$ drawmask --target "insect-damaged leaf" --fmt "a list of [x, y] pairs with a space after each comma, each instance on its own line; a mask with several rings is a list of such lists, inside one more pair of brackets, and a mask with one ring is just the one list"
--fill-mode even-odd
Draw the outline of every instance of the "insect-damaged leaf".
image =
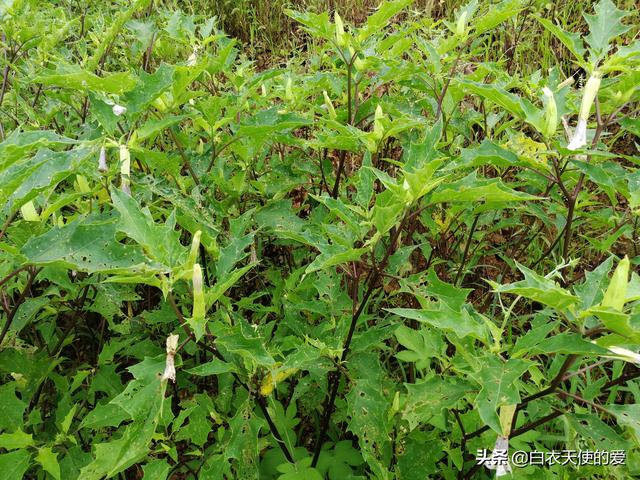
[[520, 403], [520, 398], [516, 382], [520, 377], [533, 363], [522, 359], [512, 359], [505, 361], [496, 356], [488, 355], [479, 360], [479, 370], [471, 375], [481, 385], [481, 390], [476, 399], [477, 406], [481, 419], [497, 433], [502, 434], [499, 418], [497, 411], [500, 406]]
[[84, 217], [80, 217], [63, 227], [55, 227], [40, 236], [31, 238], [22, 248], [22, 252], [30, 262], [38, 265], [55, 264], [61, 264], [73, 269], [90, 273], [97, 272], [136, 272], [163, 271], [161, 266], [154, 263], [144, 255], [139, 247], [134, 245], [126, 245], [115, 241], [117, 217], [100, 214], [96, 214]]

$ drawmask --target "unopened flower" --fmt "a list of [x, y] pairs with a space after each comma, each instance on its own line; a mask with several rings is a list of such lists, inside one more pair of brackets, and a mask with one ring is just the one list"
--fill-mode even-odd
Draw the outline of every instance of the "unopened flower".
[[343, 22], [340, 16], [336, 10], [334, 13], [334, 18], [336, 30], [336, 42], [339, 47], [344, 47], [347, 43], [347, 39], [345, 31]]
[[616, 346], [607, 347], [609, 351], [622, 358], [621, 359], [634, 364], [640, 366], [640, 354], [636, 352], [620, 347]]
[[285, 99], [289, 101], [293, 100], [292, 81], [292, 79], [289, 75], [286, 80], [285, 87]]
[[468, 13], [469, 12], [465, 10], [460, 16], [457, 22], [456, 29], [456, 35], [460, 37], [464, 35], [466, 28], [466, 22]]
[[384, 132], [384, 127], [382, 123], [382, 119], [384, 118], [384, 114], [381, 106], [379, 105], [375, 109], [374, 120], [373, 131], [375, 139], [378, 140], [382, 139]]
[[552, 137], [556, 130], [558, 122], [557, 107], [553, 92], [547, 87], [543, 87], [543, 93], [545, 97], [545, 107], [543, 128], [542, 135], [548, 138]]
[[114, 115], [119, 116], [124, 115], [122, 114], [126, 113], [127, 109], [126, 107], [116, 104], [112, 106], [112, 111]]
[[594, 102], [600, 87], [601, 78], [599, 72], [595, 71], [588, 80], [585, 86], [576, 129], [567, 148], [570, 150], [575, 150], [581, 148], [586, 145], [587, 122], [591, 108]]
[[121, 188], [124, 193], [131, 195], [130, 180], [130, 154], [129, 150], [126, 145], [120, 145], [119, 154], [120, 152], [121, 176]]
[[579, 119], [587, 120], [589, 116], [590, 111], [598, 92], [600, 87], [601, 79], [599, 72], [595, 71], [590, 77], [586, 83], [582, 100], [581, 107], [579, 115]]
[[101, 172], [107, 172], [108, 170], [106, 151], [106, 149], [103, 145], [100, 150], [99, 156], [99, 160], [98, 169]]
[[328, 95], [326, 91], [323, 91], [324, 102], [327, 109], [329, 113], [329, 115], [331, 119], [335, 119], [337, 118], [337, 114], [331, 100]]
[[196, 263], [193, 267], [192, 281], [193, 285], [193, 308], [192, 317], [195, 322], [202, 322], [205, 318], [205, 300], [203, 286], [203, 277], [200, 265]]

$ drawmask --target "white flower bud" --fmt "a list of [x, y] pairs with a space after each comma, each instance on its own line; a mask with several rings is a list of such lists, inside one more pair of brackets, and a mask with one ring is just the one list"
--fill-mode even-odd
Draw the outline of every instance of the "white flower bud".
[[616, 346], [612, 346], [607, 349], [616, 355], [622, 357], [621, 359], [634, 364], [640, 366], [640, 354], [624, 348]]
[[98, 170], [101, 172], [107, 172], [108, 170], [107, 160], [106, 149], [103, 145], [100, 150], [99, 157], [99, 161]]
[[598, 92], [600, 87], [601, 79], [599, 72], [595, 71], [586, 83], [583, 95], [579, 117], [579, 119], [587, 120], [589, 116], [590, 111]]

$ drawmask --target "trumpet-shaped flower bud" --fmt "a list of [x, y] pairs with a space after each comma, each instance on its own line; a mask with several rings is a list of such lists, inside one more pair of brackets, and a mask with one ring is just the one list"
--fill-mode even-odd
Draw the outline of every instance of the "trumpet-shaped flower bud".
[[121, 175], [130, 175], [130, 167], [131, 163], [130, 158], [130, 153], [128, 147], [125, 145], [120, 145], [119, 149], [121, 170]]
[[342, 20], [340, 16], [336, 10], [334, 13], [334, 18], [336, 30], [336, 42], [339, 47], [344, 47], [347, 43], [347, 37], [344, 29], [344, 25]]
[[286, 80], [285, 87], [285, 99], [290, 102], [294, 98], [292, 90], [292, 79], [289, 75]]
[[200, 265], [196, 263], [193, 267], [192, 281], [193, 285], [193, 307], [192, 318], [197, 323], [204, 322], [205, 316], [205, 301], [203, 285], [203, 277]]
[[374, 122], [373, 129], [374, 137], [378, 140], [382, 139], [384, 132], [384, 127], [382, 123], [383, 117], [384, 119], [384, 114], [381, 106], [379, 105], [375, 109]]
[[558, 122], [557, 106], [555, 100], [553, 92], [548, 87], [544, 87], [543, 92], [545, 99], [545, 105], [543, 129], [542, 134], [548, 138], [553, 136], [557, 128]]
[[107, 172], [108, 170], [107, 160], [106, 149], [103, 145], [100, 150], [99, 157], [98, 168], [99, 172]]
[[587, 120], [589, 116], [590, 111], [598, 92], [600, 87], [601, 79], [599, 72], [595, 71], [592, 75], [588, 80], [585, 86], [584, 92], [582, 100], [581, 107], [579, 115], [579, 119]]
[[576, 129], [567, 148], [570, 150], [576, 150], [586, 145], [587, 141], [586, 142], [587, 123], [591, 108], [594, 102], [600, 87], [601, 78], [599, 72], [595, 71], [586, 83], [584, 91]]
[[456, 27], [456, 35], [460, 37], [462, 37], [466, 31], [467, 19], [468, 12], [465, 10], [460, 16], [457, 22]]
[[331, 100], [328, 95], [326, 91], [323, 91], [324, 102], [327, 109], [329, 113], [330, 118], [335, 120], [337, 118], [337, 114]]
[[187, 269], [193, 269], [198, 253], [200, 242], [202, 232], [198, 229], [193, 236], [192, 242], [188, 259], [187, 260]]
[[126, 145], [120, 145], [119, 154], [120, 152], [121, 178], [121, 187], [123, 192], [131, 196], [130, 181], [130, 154], [129, 150]]

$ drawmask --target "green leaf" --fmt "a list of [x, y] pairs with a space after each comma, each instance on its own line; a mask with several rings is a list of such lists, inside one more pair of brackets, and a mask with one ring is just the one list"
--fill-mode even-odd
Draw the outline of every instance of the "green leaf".
[[27, 202], [35, 198], [38, 193], [53, 187], [66, 178], [78, 171], [91, 154], [96, 154], [95, 150], [88, 148], [82, 148], [60, 152], [55, 152], [45, 148], [40, 150], [34, 157], [20, 161], [14, 163], [6, 169], [0, 171], [0, 200], [4, 203], [2, 211], [3, 216], [8, 215]]
[[493, 282], [490, 282], [493, 287], [495, 292], [519, 295], [541, 303], [561, 310], [571, 306], [578, 301], [578, 298], [567, 291], [551, 280], [541, 276], [531, 270], [516, 262], [517, 267], [524, 275], [524, 280], [506, 285], [499, 285]]
[[496, 5], [491, 5], [487, 14], [476, 20], [474, 20], [472, 24], [475, 29], [475, 33], [479, 35], [494, 28], [501, 23], [520, 12], [524, 7], [522, 0], [504, 0]]
[[24, 478], [24, 475], [30, 465], [31, 456], [27, 450], [20, 449], [13, 452], [2, 454], [0, 454], [0, 471], [5, 478], [9, 480], [19, 480]]
[[134, 89], [132, 90], [123, 97], [123, 103], [127, 108], [127, 114], [131, 116], [139, 114], [157, 98], [170, 88], [173, 81], [174, 67], [163, 63], [153, 74], [149, 74], [143, 71], [140, 74], [140, 78]]
[[502, 434], [499, 418], [497, 412], [498, 408], [504, 405], [511, 405], [520, 403], [520, 398], [516, 382], [532, 363], [521, 359], [512, 359], [505, 361], [495, 356], [487, 356], [479, 360], [480, 370], [472, 374], [476, 381], [480, 384], [482, 389], [476, 398], [476, 403], [481, 419], [498, 434]]
[[585, 279], [581, 284], [574, 286], [574, 291], [578, 296], [580, 303], [579, 305], [581, 310], [585, 310], [597, 304], [601, 303], [603, 297], [605, 286], [608, 282], [608, 274], [613, 264], [613, 257], [609, 257], [607, 260], [600, 264], [597, 268], [590, 272], [585, 272]]
[[15, 393], [16, 385], [15, 383], [7, 383], [4, 385], [0, 386], [0, 428], [9, 431], [14, 431], [22, 428], [23, 422], [23, 414], [27, 406], [26, 402], [18, 398]]
[[34, 82], [49, 86], [68, 88], [75, 90], [85, 91], [97, 91], [112, 94], [120, 94], [132, 90], [136, 84], [136, 79], [131, 73], [127, 72], [115, 73], [100, 77], [90, 72], [83, 70], [77, 66], [64, 68], [64, 70], [39, 76], [33, 79]]
[[120, 220], [117, 228], [142, 246], [149, 257], [169, 267], [174, 267], [178, 265], [186, 254], [186, 248], [179, 243], [179, 234], [167, 220], [167, 225], [157, 225], [154, 221], [149, 210], [145, 208], [141, 208], [137, 202], [129, 195], [116, 188], [111, 187], [111, 196], [113, 205], [120, 214]]
[[629, 446], [629, 442], [623, 438], [610, 426], [604, 422], [594, 414], [575, 414], [566, 414], [569, 425], [574, 428], [583, 439], [594, 445], [596, 449], [609, 450], [626, 450]]
[[630, 26], [623, 25], [621, 21], [628, 13], [617, 8], [611, 0], [601, 0], [595, 7], [595, 15], [584, 14], [583, 15], [589, 26], [589, 33], [586, 37], [586, 41], [589, 45], [593, 62], [603, 57], [609, 50], [609, 44], [612, 39], [624, 33], [629, 30]]
[[414, 384], [404, 383], [407, 390], [407, 396], [405, 405], [402, 411], [402, 416], [404, 420], [408, 421], [410, 430], [414, 429], [421, 424], [428, 424], [433, 417], [439, 415], [443, 409], [449, 409], [454, 407], [457, 401], [464, 397], [469, 392], [473, 390], [467, 382], [452, 378], [440, 378], [436, 376], [431, 376]]
[[317, 37], [327, 40], [332, 40], [334, 36], [335, 27], [330, 20], [327, 12], [323, 12], [319, 14], [308, 12], [301, 13], [290, 9], [285, 9], [285, 14], [292, 18], [303, 25], [305, 30]]
[[538, 198], [532, 195], [514, 190], [506, 186], [498, 179], [478, 179], [475, 171], [474, 171], [459, 181], [447, 183], [437, 188], [428, 199], [430, 204], [446, 202], [476, 202], [499, 203], [519, 201], [534, 200]]
[[81, 470], [81, 479], [86, 480], [99, 480], [106, 476], [111, 477], [125, 470], [132, 465], [141, 461], [149, 452], [151, 439], [153, 438], [160, 415], [166, 387], [166, 382], [160, 380], [160, 375], [164, 367], [164, 354], [154, 359], [146, 357], [144, 361], [128, 368], [134, 377], [123, 392], [114, 399], [112, 403], [124, 409], [130, 416], [133, 422], [124, 427], [122, 435], [118, 438], [109, 442], [96, 444], [94, 449], [95, 459]]
[[364, 26], [358, 31], [358, 41], [362, 42], [388, 25], [390, 19], [408, 6], [413, 3], [413, 0], [394, 0], [390, 1], [383, 1], [378, 7], [375, 13], [369, 16]]
[[19, 429], [12, 433], [4, 433], [0, 434], [0, 448], [7, 449], [5, 450], [23, 449], [27, 447], [34, 446], [32, 434], [28, 434]]
[[38, 449], [38, 453], [34, 459], [43, 467], [43, 469], [47, 472], [56, 480], [60, 480], [61, 477], [60, 472], [60, 466], [58, 462], [57, 455], [52, 451], [51, 447], [43, 447]]
[[159, 119], [150, 119], [146, 121], [144, 125], [137, 130], [137, 135], [139, 140], [143, 140], [157, 134], [189, 117], [188, 115], [182, 115], [172, 116], [174, 115]]
[[528, 349], [528, 354], [532, 355], [539, 354], [551, 354], [549, 353], [566, 354], [593, 355], [602, 355], [608, 353], [607, 349], [601, 347], [593, 343], [584, 340], [581, 335], [570, 333], [561, 333], [547, 338], [539, 344]]
[[320, 254], [315, 258], [313, 262], [308, 265], [304, 273], [307, 274], [317, 271], [326, 269], [336, 265], [352, 261], [359, 260], [362, 255], [368, 251], [368, 248], [347, 248], [341, 245], [331, 244], [327, 244], [323, 245], [319, 245]]
[[86, 217], [81, 217], [62, 227], [55, 227], [40, 236], [30, 238], [21, 251], [32, 263], [41, 265], [52, 264], [62, 264], [69, 268], [91, 273], [98, 272], [134, 272], [161, 271], [158, 265], [153, 263], [143, 255], [139, 247], [115, 242], [116, 226], [117, 218], [100, 215], [93, 215]]
[[467, 91], [487, 99], [500, 106], [519, 119], [528, 123], [541, 132], [542, 130], [542, 123], [543, 111], [534, 107], [529, 100], [521, 98], [515, 94], [508, 92], [501, 87], [494, 85], [474, 82], [467, 80], [463, 80], [459, 83]]
[[563, 43], [568, 50], [573, 54], [580, 64], [584, 64], [584, 56], [586, 52], [583, 42], [579, 34], [567, 32], [547, 19], [535, 16], [536, 20], [541, 23], [546, 30], [547, 30]]
[[610, 307], [617, 311], [621, 312], [624, 306], [626, 299], [626, 294], [628, 283], [629, 271], [630, 263], [629, 258], [625, 256], [618, 264], [614, 272], [601, 304], [604, 307]]
[[497, 144], [489, 140], [485, 139], [480, 145], [468, 148], [462, 148], [459, 160], [452, 162], [445, 167], [445, 170], [452, 170], [463, 167], [466, 168], [484, 165], [492, 165], [500, 167], [507, 167], [515, 165], [519, 163], [518, 156], [514, 153], [501, 147]]
[[0, 170], [3, 170], [16, 161], [21, 159], [29, 152], [41, 147], [57, 145], [72, 145], [78, 143], [78, 141], [60, 135], [52, 131], [41, 130], [23, 131], [19, 129], [14, 129], [0, 145]]
[[420, 310], [403, 308], [387, 309], [391, 313], [407, 318], [430, 324], [435, 327], [455, 334], [459, 338], [463, 338], [470, 336], [488, 344], [488, 333], [485, 324], [477, 319], [465, 308], [456, 311], [451, 309], [445, 305], [440, 305], [438, 309], [424, 309]]
[[198, 376], [203, 376], [218, 375], [223, 373], [234, 372], [236, 371], [236, 367], [234, 365], [224, 362], [220, 360], [216, 359], [216, 360], [194, 367], [185, 371], [187, 373]]
[[162, 459], [153, 459], [145, 464], [142, 468], [144, 474], [143, 478], [149, 480], [166, 480], [171, 469], [171, 467], [167, 461]]
[[631, 404], [625, 405], [614, 404], [605, 406], [606, 410], [614, 414], [619, 425], [627, 427], [632, 431], [636, 441], [636, 443], [640, 442], [640, 404]]

